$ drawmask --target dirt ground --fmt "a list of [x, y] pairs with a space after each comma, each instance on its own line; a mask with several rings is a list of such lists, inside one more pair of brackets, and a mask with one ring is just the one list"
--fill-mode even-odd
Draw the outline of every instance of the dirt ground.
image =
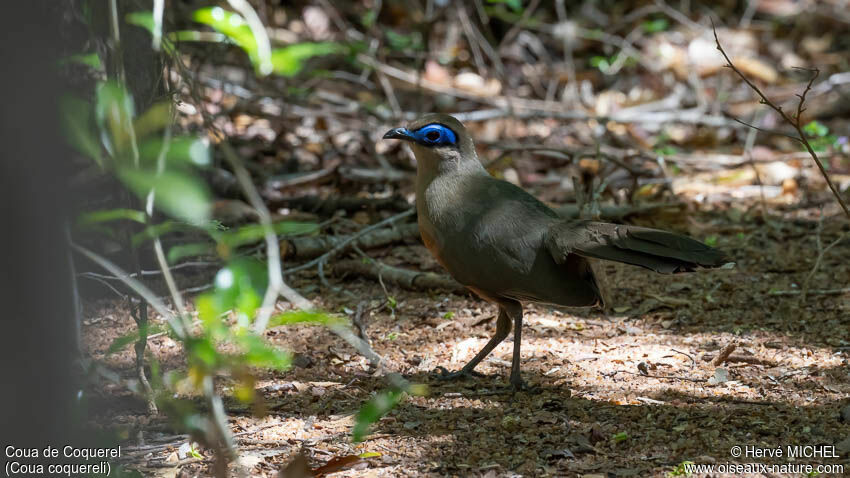
[[[593, 310], [558, 310], [526, 305], [522, 349], [524, 378], [539, 390], [513, 394], [505, 390], [513, 343], [509, 337], [477, 369], [490, 376], [447, 383], [433, 379], [436, 366], [458, 369], [481, 348], [493, 332], [496, 308], [470, 295], [405, 290], [356, 277], [330, 279], [335, 292], [320, 286], [315, 272], [304, 272], [292, 284], [326, 310], [352, 314], [360, 302], [374, 310], [367, 317], [367, 332], [375, 351], [385, 359], [383, 370], [374, 370], [355, 351], [322, 327], [282, 326], [267, 331], [270, 341], [297, 354], [296, 366], [286, 373], [263, 373], [255, 386], [265, 400], [267, 414], [258, 418], [233, 398], [225, 398], [242, 461], [253, 476], [271, 476], [301, 452], [314, 469], [334, 458], [370, 452], [377, 454], [338, 471], [331, 476], [677, 476], [684, 461], [702, 464], [735, 462], [790, 463], [787, 459], [734, 458], [731, 447], [783, 448], [789, 445], [835, 445], [841, 458], [797, 459], [794, 463], [850, 465], [850, 298], [827, 291], [850, 282], [847, 240], [827, 251], [810, 282], [807, 300], [801, 303], [799, 294], [818, 256], [818, 235], [822, 249], [842, 234], [840, 221], [818, 221], [819, 207], [779, 207], [766, 223], [755, 208], [689, 212], [666, 224], [646, 223], [714, 239], [736, 261], [735, 269], [666, 276], [619, 264], [605, 264], [612, 306], [608, 314]], [[124, 450], [128, 463], [146, 476], [204, 476], [210, 473], [212, 451], [200, 449], [197, 457], [185, 457], [187, 436], [172, 433], [163, 419], [147, 416], [144, 405], [117, 386], [101, 386], [89, 392], [104, 404], [96, 409], [95, 423], [125, 430]], [[112, 339], [136, 327], [120, 303], [101, 301], [87, 304], [84, 334], [87, 352], [123, 377], [132, 378], [132, 350], [103, 357]], [[387, 387], [386, 372], [398, 372], [412, 382], [429, 385], [426, 396], [410, 396], [373, 427], [367, 441], [354, 445], [350, 436], [354, 413], [371, 394]], [[374, 257], [413, 268], [440, 270], [418, 241], [370, 252]], [[151, 337], [149, 347], [166, 369], [184, 366], [181, 349], [166, 335]], [[720, 368], [709, 363], [721, 349], [735, 342], [737, 348]], [[387, 293], [396, 300], [393, 311], [386, 304]], [[226, 379], [221, 381], [225, 397], [230, 393]], [[786, 476], [757, 473], [749, 476]]]

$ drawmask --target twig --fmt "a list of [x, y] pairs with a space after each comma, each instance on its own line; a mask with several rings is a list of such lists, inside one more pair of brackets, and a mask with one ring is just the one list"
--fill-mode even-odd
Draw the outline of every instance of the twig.
[[819, 220], [816, 234], [817, 256], [816, 260], [811, 270], [804, 281], [800, 293], [799, 304], [803, 304], [806, 300], [809, 288], [812, 280], [817, 271], [820, 267], [827, 252], [842, 241], [843, 241], [847, 234], [845, 232], [824, 248], [823, 246], [821, 237], [823, 228], [823, 212], [821, 209], [821, 214]]
[[694, 368], [696, 363], [695, 360], [692, 355], [689, 354], [685, 352], [680, 351], [676, 349], [671, 348], [670, 350], [679, 354], [684, 355], [690, 359], [691, 361], [691, 369], [693, 369]]
[[284, 274], [290, 274], [298, 271], [307, 269], [324, 262], [330, 259], [341, 252], [351, 243], [357, 239], [370, 232], [383, 226], [397, 221], [415, 214], [415, 208], [412, 208], [390, 217], [377, 223], [362, 229], [355, 234], [351, 235], [324, 254], [306, 263], [283, 271]]
[[751, 81], [735, 66], [721, 45], [712, 20], [712, 26], [717, 48], [727, 62], [726, 66], [732, 69], [760, 98], [760, 103], [768, 106], [779, 114], [783, 120], [794, 128], [799, 136], [795, 139], [805, 147], [817, 166], [832, 192], [842, 208], [846, 216], [850, 219], [850, 210], [842, 197], [840, 192], [830, 178], [822, 163], [808, 140], [801, 124], [802, 114], [805, 110], [804, 105], [807, 94], [811, 91], [813, 83], [820, 73], [818, 69], [808, 70], [814, 72], [802, 94], [797, 95], [799, 100], [794, 118], [784, 111], [782, 107], [775, 104]]
[[107, 259], [96, 253], [74, 243], [71, 243], [71, 247], [102, 267], [117, 277], [122, 278], [122, 281], [150, 304], [162, 317], [166, 318], [174, 330], [179, 339], [186, 339], [189, 329], [175, 319], [175, 316], [169, 311], [165, 305], [154, 293], [138, 280], [131, 277], [119, 267]]
[[729, 357], [732, 353], [737, 347], [738, 343], [733, 341], [725, 346], [719, 351], [717, 356], [710, 362], [712, 366], [716, 367], [724, 363]]
[[689, 377], [685, 377], [666, 375], [651, 375], [633, 372], [625, 370], [617, 370], [608, 374], [603, 373], [604, 376], [612, 377], [618, 373], [625, 373], [639, 376], [644, 377], [662, 379], [666, 379], [687, 381], [699, 383], [703, 383], [708, 381], [707, 379], [693, 378]]
[[[850, 294], [850, 287], [846, 288], [834, 289], [823, 289], [811, 290], [807, 291], [807, 295], [837, 295]], [[772, 291], [768, 293], [768, 295], [775, 296], [782, 296], [797, 295], [802, 293], [802, 291], [796, 290], [786, 290], [782, 291]]]

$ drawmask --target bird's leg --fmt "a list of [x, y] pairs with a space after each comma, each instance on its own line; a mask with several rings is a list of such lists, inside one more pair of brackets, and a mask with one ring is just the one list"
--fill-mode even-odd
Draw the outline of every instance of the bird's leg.
[[484, 376], [473, 369], [485, 358], [490, 354], [493, 349], [505, 339], [510, 332], [511, 328], [511, 320], [507, 312], [504, 307], [500, 305], [495, 334], [474, 358], [467, 363], [461, 370], [453, 372], [448, 372], [444, 367], [437, 367], [441, 373], [436, 378], [447, 380], [467, 376]]
[[522, 319], [523, 315], [521, 306], [517, 305], [512, 312], [514, 323], [514, 343], [510, 381], [511, 387], [516, 391], [531, 389], [528, 385], [521, 377], [520, 363], [521, 359], [521, 339]]

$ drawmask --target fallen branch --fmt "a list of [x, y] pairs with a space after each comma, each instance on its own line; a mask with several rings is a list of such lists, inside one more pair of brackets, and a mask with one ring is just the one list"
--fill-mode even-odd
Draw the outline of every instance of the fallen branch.
[[347, 245], [368, 249], [380, 247], [413, 238], [419, 238], [418, 224], [412, 223], [390, 228], [376, 230], [358, 237], [350, 235], [335, 236], [295, 237], [280, 241], [281, 253], [286, 260], [302, 260], [316, 258], [335, 248]]
[[411, 206], [403, 197], [395, 196], [384, 198], [340, 197], [321, 198], [314, 195], [308, 196], [286, 197], [272, 195], [266, 199], [269, 208], [274, 210], [284, 208], [296, 209], [317, 214], [321, 216], [332, 216], [336, 211], [343, 210], [349, 212], [364, 210], [381, 210], [385, 209], [397, 211], [407, 210]]
[[284, 274], [288, 274], [313, 267], [317, 265], [321, 265], [332, 258], [341, 253], [353, 242], [367, 234], [381, 227], [392, 223], [413, 215], [415, 211], [414, 207], [410, 209], [362, 229], [357, 233], [348, 237], [344, 240], [317, 258], [309, 262], [283, 271]]
[[466, 292], [466, 288], [450, 277], [434, 273], [394, 267], [375, 261], [356, 260], [344, 260], [336, 262], [333, 269], [335, 274], [339, 275], [348, 274], [355, 274], [377, 280], [381, 280], [410, 290], [419, 290], [438, 289], [458, 293]]
[[721, 349], [718, 354], [711, 362], [712, 366], [716, 367], [724, 363], [729, 357], [732, 353], [737, 347], [737, 343], [733, 341]]

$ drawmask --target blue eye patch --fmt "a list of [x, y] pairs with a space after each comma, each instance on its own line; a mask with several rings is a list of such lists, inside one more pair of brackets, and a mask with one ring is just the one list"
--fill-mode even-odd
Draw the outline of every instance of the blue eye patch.
[[412, 134], [418, 143], [428, 146], [455, 145], [457, 144], [457, 138], [455, 132], [443, 125], [438, 123], [432, 123], [412, 132]]

